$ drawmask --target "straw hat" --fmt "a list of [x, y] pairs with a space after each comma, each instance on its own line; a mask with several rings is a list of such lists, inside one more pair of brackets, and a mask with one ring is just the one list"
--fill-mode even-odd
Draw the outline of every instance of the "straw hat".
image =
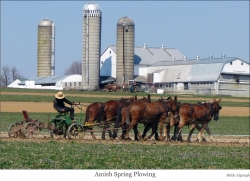
[[55, 97], [58, 99], [62, 99], [66, 96], [62, 93], [64, 92], [59, 91], [56, 95], [55, 93]]

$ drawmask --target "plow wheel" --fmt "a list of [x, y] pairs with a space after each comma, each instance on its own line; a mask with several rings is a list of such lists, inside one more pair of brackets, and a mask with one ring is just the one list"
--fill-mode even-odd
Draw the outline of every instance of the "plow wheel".
[[62, 125], [59, 125], [58, 128], [54, 126], [54, 127], [58, 129], [53, 130], [49, 130], [50, 136], [55, 139], [59, 139], [66, 138], [66, 127], [63, 123]]
[[63, 134], [59, 134], [52, 130], [49, 131], [51, 137], [55, 139], [59, 139], [64, 138], [64, 135]]
[[8, 136], [11, 137], [17, 137], [20, 133], [21, 135], [21, 130], [19, 129], [20, 127], [20, 123], [12, 123], [8, 128]]
[[68, 138], [71, 139], [83, 139], [84, 137], [84, 131], [82, 126], [77, 123], [73, 123], [75, 124], [71, 124], [68, 129], [67, 132]]
[[22, 133], [26, 136], [24, 137], [31, 138], [36, 137], [38, 135], [40, 131], [39, 129], [39, 125], [38, 124], [33, 122], [28, 122], [30, 123], [26, 123], [22, 129]]

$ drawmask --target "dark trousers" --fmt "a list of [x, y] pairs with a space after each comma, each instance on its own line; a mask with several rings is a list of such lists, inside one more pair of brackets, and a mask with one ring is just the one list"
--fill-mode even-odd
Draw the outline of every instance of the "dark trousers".
[[62, 108], [57, 108], [57, 111], [62, 112], [62, 111], [67, 112], [69, 111], [70, 113], [70, 117], [73, 121], [74, 117], [74, 108], [68, 107], [64, 107]]

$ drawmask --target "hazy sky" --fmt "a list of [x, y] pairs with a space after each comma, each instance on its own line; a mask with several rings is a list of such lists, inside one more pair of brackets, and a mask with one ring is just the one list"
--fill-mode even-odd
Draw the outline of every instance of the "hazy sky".
[[[119, 19], [125, 16], [131, 17], [135, 24], [135, 46], [143, 46], [144, 42], [149, 47], [160, 47], [164, 44], [166, 48], [176, 48], [185, 56], [189, 59], [193, 59], [198, 55], [202, 58], [208, 58], [211, 53], [214, 58], [220, 58], [224, 53], [228, 57], [238, 57], [249, 62], [249, 1], [203, 1], [199, 2], [195, 1], [93, 1], [101, 7], [102, 16], [101, 53], [110, 45], [116, 45], [116, 25]], [[44, 18], [48, 18], [54, 22], [56, 27], [55, 40], [55, 75], [62, 75], [67, 68], [75, 61], [81, 61], [82, 57], [82, 10], [84, 5], [90, 1], [1, 1], [1, 66], [16, 66], [25, 78], [37, 77], [37, 35], [39, 22]]]

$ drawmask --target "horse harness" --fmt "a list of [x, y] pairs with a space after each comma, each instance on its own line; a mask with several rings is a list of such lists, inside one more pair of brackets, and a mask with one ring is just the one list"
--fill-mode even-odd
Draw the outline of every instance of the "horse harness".
[[[194, 120], [192, 115], [194, 114], [197, 119], [195, 120], [200, 121], [205, 121], [210, 115], [213, 116], [213, 108], [210, 103], [207, 103], [207, 105], [209, 109], [209, 113], [200, 118], [198, 118], [194, 111], [194, 108], [191, 104], [185, 103], [186, 106], [187, 104], [190, 108], [190, 117], [192, 118], [192, 122], [196, 121]], [[203, 106], [206, 110], [206, 108], [203, 104], [199, 104], [196, 106]]]
[[[170, 109], [172, 113], [172, 107], [174, 106], [171, 106], [171, 108], [166, 107], [166, 105], [165, 105], [163, 100], [161, 98], [160, 101], [161, 102], [163, 106], [165, 111], [164, 111], [162, 112], [159, 106], [158, 109], [158, 114], [149, 118], [145, 117], [143, 117], [142, 121], [146, 121], [144, 122], [148, 123], [148, 120], [155, 118], [162, 115], [164, 112], [168, 113], [168, 112]], [[147, 105], [146, 107], [144, 103], [143, 102], [144, 106], [144, 112], [147, 112]]]

